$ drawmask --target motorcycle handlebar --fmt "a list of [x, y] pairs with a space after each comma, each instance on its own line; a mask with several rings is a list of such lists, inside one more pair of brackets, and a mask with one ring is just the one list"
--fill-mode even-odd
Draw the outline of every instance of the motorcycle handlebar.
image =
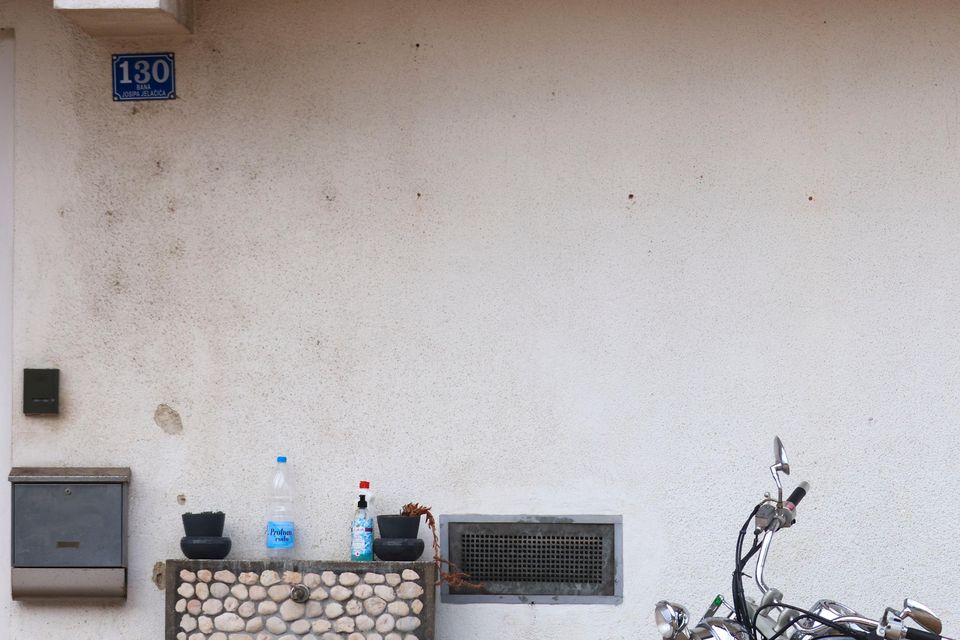
[[942, 640], [942, 636], [924, 630], [908, 627], [905, 630], [905, 636], [906, 640]]
[[[788, 508], [792, 510], [799, 504], [809, 490], [809, 483], [802, 481], [793, 491], [785, 501]], [[916, 640], [922, 640], [921, 638]]]

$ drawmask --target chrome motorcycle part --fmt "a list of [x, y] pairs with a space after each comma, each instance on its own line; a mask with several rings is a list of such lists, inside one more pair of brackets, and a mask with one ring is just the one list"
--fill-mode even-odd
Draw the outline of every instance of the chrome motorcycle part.
[[761, 606], [766, 606], [773, 605], [782, 601], [783, 595], [781, 591], [775, 588], [769, 588], [767, 592], [763, 596], [760, 602]]
[[907, 628], [899, 614], [891, 608], [887, 608], [876, 631], [877, 635], [886, 640], [906, 640]]
[[787, 454], [786, 453], [785, 448], [779, 436], [775, 436], [774, 444], [776, 464], [777, 470], [782, 471], [785, 475], [790, 475], [790, 468]]
[[763, 598], [759, 606], [751, 600], [747, 601], [748, 614], [751, 622], [751, 626], [758, 635], [753, 637], [768, 638], [773, 637], [780, 628], [774, 615], [776, 610], [780, 608], [780, 600], [782, 593], [775, 589], [771, 589]]
[[711, 603], [707, 610], [702, 617], [700, 622], [707, 618], [715, 617], [718, 610], [720, 606], [725, 604], [722, 595], [718, 594]]
[[751, 640], [749, 635], [742, 625], [733, 620], [715, 617], [706, 619], [691, 631], [695, 640]]
[[776, 529], [766, 531], [763, 535], [756, 566], [755, 576], [755, 582], [761, 593], [765, 595], [771, 589], [765, 584], [764, 577], [764, 571], [770, 545]]
[[769, 467], [778, 489], [778, 497], [777, 504], [778, 508], [782, 506], [783, 498], [782, 483], [778, 474], [782, 472], [786, 475], [790, 475], [790, 467], [786, 452], [782, 442], [777, 435], [774, 441], [775, 460], [775, 464]]
[[755, 525], [757, 529], [765, 531], [770, 528], [773, 523], [777, 518], [778, 510], [774, 501], [762, 503], [757, 512], [755, 519]]
[[[843, 616], [857, 615], [857, 612], [851, 608], [839, 602], [829, 599], [820, 599], [809, 610], [814, 614], [831, 621]], [[808, 626], [812, 626], [817, 623], [806, 618], [799, 626], [803, 626], [805, 622]]]
[[659, 602], [655, 606], [655, 619], [658, 631], [665, 640], [687, 640], [686, 628], [689, 620], [689, 612], [681, 605], [669, 602], [664, 600]]
[[[796, 610], [790, 609], [784, 609], [777, 620], [777, 628], [785, 628], [791, 626], [802, 614]], [[802, 636], [801, 632], [798, 630], [791, 634], [790, 635], [791, 638], [796, 639]]]
[[[849, 627], [854, 631], [865, 633], [876, 627], [877, 623], [862, 616], [851, 608], [839, 602], [828, 599], [820, 599], [811, 607], [810, 612], [820, 617]], [[796, 627], [803, 637], [812, 637], [827, 632], [833, 633], [834, 629], [809, 618], [802, 618], [796, 622]]]
[[939, 635], [942, 631], [942, 621], [933, 611], [921, 603], [912, 599], [908, 598], [904, 600], [903, 608], [898, 617], [911, 619], [925, 629], [931, 632]]

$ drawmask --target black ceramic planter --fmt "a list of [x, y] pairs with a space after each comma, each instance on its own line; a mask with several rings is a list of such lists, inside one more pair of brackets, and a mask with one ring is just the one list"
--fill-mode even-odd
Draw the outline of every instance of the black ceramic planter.
[[186, 513], [182, 514], [182, 518], [184, 530], [187, 537], [220, 537], [223, 533], [225, 513], [219, 512]]
[[420, 516], [386, 515], [378, 515], [377, 518], [379, 530], [381, 538], [399, 538], [410, 539], [417, 538], [419, 529]]
[[182, 538], [180, 543], [181, 549], [185, 556], [190, 559], [223, 559], [229, 554], [232, 544], [230, 538], [226, 537], [212, 536], [186, 536]]
[[424, 541], [419, 538], [379, 538], [374, 541], [373, 550], [377, 558], [383, 561], [414, 561], [420, 558], [423, 552], [425, 545]]
[[185, 556], [190, 559], [223, 559], [229, 554], [232, 544], [230, 538], [222, 536], [226, 514], [219, 512], [186, 513], [182, 514], [183, 527], [186, 534], [181, 540], [180, 547]]

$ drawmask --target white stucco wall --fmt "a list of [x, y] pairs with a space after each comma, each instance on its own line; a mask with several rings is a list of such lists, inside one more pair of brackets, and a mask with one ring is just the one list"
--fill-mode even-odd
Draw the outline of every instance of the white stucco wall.
[[[123, 607], [12, 605], [12, 638], [157, 638], [163, 629], [162, 596], [150, 580], [153, 562], [178, 555], [181, 511], [225, 509], [236, 557], [259, 556], [260, 518], [272, 456], [285, 451], [300, 474], [303, 556], [344, 558], [353, 488], [360, 477], [373, 481], [379, 509], [419, 500], [441, 512], [624, 514], [626, 586], [623, 606], [443, 606], [438, 615], [438, 638], [654, 638], [651, 604], [668, 595], [699, 612], [717, 592], [727, 592], [736, 531], [752, 504], [768, 489], [773, 434], [785, 438], [798, 479], [814, 485], [795, 528], [778, 541], [768, 579], [799, 605], [832, 596], [872, 615], [910, 595], [945, 613], [947, 633], [960, 633], [952, 501], [956, 492], [960, 318], [959, 201], [960, 9], [954, 2], [270, 2], [213, 0], [198, 2], [194, 36], [94, 41], [53, 11], [50, 0], [0, 0], [0, 26], [17, 30], [17, 117], [14, 366], [58, 366], [62, 372], [62, 416], [52, 420], [13, 416], [13, 460], [18, 465], [129, 465], [132, 469], [130, 598]], [[176, 52], [178, 101], [115, 105], [110, 98], [109, 55], [136, 50]], [[167, 435], [153, 420], [161, 402], [180, 412], [183, 434]]]
[[[15, 128], [14, 105], [15, 83], [15, 63], [14, 35], [12, 31], [0, 29], [0, 470], [10, 467], [11, 457], [12, 378], [13, 270], [13, 223], [14, 203], [13, 199], [14, 165], [13, 143]], [[8, 515], [4, 515], [0, 539], [0, 567], [7, 567], [10, 563], [10, 528], [8, 524]], [[5, 597], [0, 600], [0, 626], [10, 625], [10, 601]], [[0, 513], [9, 514], [11, 497], [8, 491], [0, 489]], [[10, 577], [8, 571], [0, 569], [0, 593], [8, 594], [10, 590]]]

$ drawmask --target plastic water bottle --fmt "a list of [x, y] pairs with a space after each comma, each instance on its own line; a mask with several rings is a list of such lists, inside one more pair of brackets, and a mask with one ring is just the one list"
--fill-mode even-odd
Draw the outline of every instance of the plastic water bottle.
[[366, 497], [364, 493], [360, 493], [355, 516], [352, 523], [351, 538], [351, 561], [373, 561], [373, 519], [368, 515]]
[[276, 468], [274, 472], [267, 515], [266, 538], [267, 556], [274, 558], [287, 558], [292, 557], [295, 542], [293, 504], [293, 490], [286, 456], [278, 456]]

